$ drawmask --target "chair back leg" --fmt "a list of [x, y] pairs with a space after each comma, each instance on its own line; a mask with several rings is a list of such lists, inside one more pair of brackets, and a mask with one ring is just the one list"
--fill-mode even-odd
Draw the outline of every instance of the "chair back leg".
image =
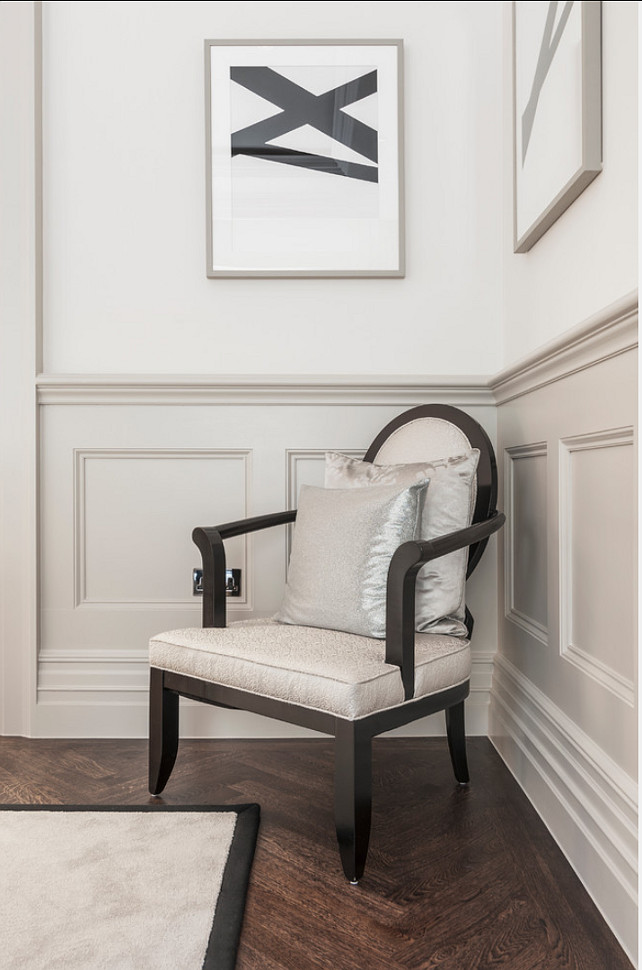
[[355, 722], [337, 719], [335, 733], [335, 819], [337, 836], [343, 868], [346, 878], [355, 885], [363, 874], [367, 855], [370, 835], [372, 783], [371, 737]]
[[466, 752], [465, 722], [464, 713], [464, 700], [445, 710], [449, 750], [455, 777], [459, 784], [467, 784], [469, 780], [469, 775]]
[[175, 763], [178, 748], [179, 734], [179, 696], [175, 692], [167, 690], [164, 686], [164, 670], [152, 667], [150, 671], [149, 743], [149, 793], [156, 796], [162, 792], [168, 781]]

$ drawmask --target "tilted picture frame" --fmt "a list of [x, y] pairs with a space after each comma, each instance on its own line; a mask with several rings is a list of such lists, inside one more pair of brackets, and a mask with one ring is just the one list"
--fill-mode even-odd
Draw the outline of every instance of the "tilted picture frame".
[[601, 2], [594, 0], [532, 3], [513, 0], [513, 77], [514, 253], [525, 253], [533, 246], [596, 177], [602, 169], [601, 13]]
[[270, 41], [205, 40], [206, 118], [207, 277], [399, 277], [404, 275], [402, 40], [304, 40]]

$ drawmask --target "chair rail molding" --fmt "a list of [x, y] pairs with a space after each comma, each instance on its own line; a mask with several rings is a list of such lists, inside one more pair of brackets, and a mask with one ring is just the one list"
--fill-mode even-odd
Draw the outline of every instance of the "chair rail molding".
[[532, 353], [499, 372], [488, 382], [496, 403], [501, 405], [544, 386], [566, 378], [573, 374], [637, 347], [638, 309], [638, 295], [636, 290], [619, 299]]
[[38, 403], [44, 405], [255, 405], [308, 405], [312, 406], [345, 405], [410, 405], [435, 402], [454, 403], [463, 406], [492, 406], [494, 401], [487, 376], [343, 375], [296, 374], [290, 375], [89, 375], [79, 374], [61, 375], [39, 374], [36, 381]]

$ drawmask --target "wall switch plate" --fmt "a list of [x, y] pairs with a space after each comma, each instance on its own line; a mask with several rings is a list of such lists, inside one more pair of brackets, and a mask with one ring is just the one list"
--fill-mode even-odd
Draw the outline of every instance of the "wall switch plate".
[[[241, 593], [241, 569], [226, 569], [226, 596], [240, 597]], [[192, 573], [193, 595], [195, 596], [202, 595], [203, 591], [203, 570], [199, 568], [194, 568]]]

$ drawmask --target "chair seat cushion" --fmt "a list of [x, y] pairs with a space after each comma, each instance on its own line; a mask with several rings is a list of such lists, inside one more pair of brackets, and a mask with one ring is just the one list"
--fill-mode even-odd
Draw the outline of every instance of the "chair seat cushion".
[[[150, 640], [150, 662], [151, 666], [352, 719], [397, 706], [405, 702], [399, 667], [385, 663], [385, 641], [337, 631], [278, 623], [272, 619], [235, 622], [226, 628], [190, 628], [161, 633]], [[469, 678], [471, 664], [469, 642], [458, 637], [416, 633], [415, 644], [416, 656], [415, 699], [464, 683]]]

